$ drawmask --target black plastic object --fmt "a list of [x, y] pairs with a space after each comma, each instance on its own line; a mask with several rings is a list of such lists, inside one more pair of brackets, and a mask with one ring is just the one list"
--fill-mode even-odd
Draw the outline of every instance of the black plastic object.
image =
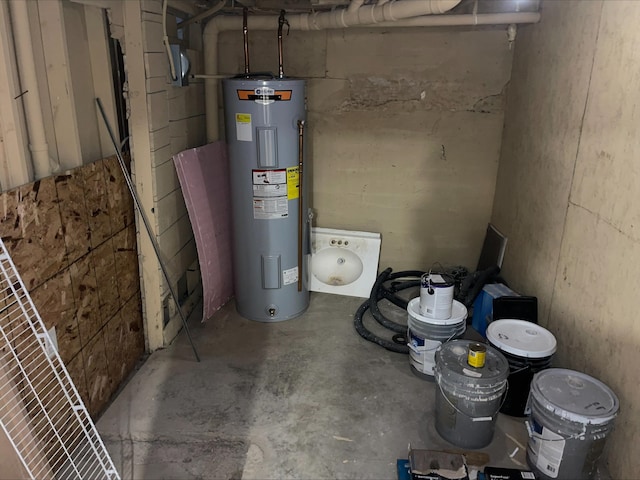
[[532, 471], [507, 468], [493, 467], [488, 466], [484, 468], [484, 480], [521, 480], [525, 479], [536, 480], [538, 477]]
[[478, 271], [482, 271], [494, 266], [500, 267], [501, 269], [506, 249], [507, 239], [493, 224], [489, 223], [487, 227], [485, 238], [476, 270]]
[[[493, 266], [484, 270], [475, 272], [465, 277], [461, 283], [458, 295], [454, 297], [469, 309], [471, 308], [476, 298], [486, 284], [496, 281], [500, 272], [500, 268], [497, 266]], [[471, 317], [467, 319], [470, 321]]]
[[[420, 277], [426, 272], [420, 271], [407, 271], [392, 273], [392, 268], [386, 268], [377, 278], [372, 288], [370, 296], [367, 300], [360, 305], [354, 316], [354, 326], [358, 334], [366, 340], [375, 343], [392, 352], [407, 354], [409, 353], [409, 347], [405, 344], [399, 344], [394, 341], [387, 340], [374, 334], [365, 327], [363, 321], [365, 313], [370, 309], [373, 316], [379, 324], [397, 334], [407, 335], [407, 326], [392, 321], [384, 317], [378, 306], [378, 301], [386, 298], [397, 306], [406, 310], [408, 302], [394, 294], [406, 288], [414, 287], [420, 284]], [[385, 282], [408, 277], [418, 277], [414, 280], [404, 281], [400, 283], [392, 282], [391, 287], [387, 289]]]
[[493, 299], [493, 313], [492, 320], [507, 319], [513, 319], [524, 320], [538, 324], [538, 312], [537, 297], [533, 296], [504, 296]]
[[[390, 351], [407, 354], [410, 352], [406, 342], [400, 344], [406, 337], [408, 328], [406, 324], [399, 324], [385, 317], [378, 306], [380, 300], [385, 299], [406, 312], [409, 301], [396, 294], [401, 291], [413, 287], [421, 287], [421, 278], [425, 271], [417, 270], [402, 271], [393, 273], [390, 267], [379, 274], [372, 288], [370, 297], [360, 305], [354, 316], [354, 326], [358, 334], [368, 341], [375, 343]], [[467, 278], [468, 272], [466, 268], [459, 266], [445, 272], [455, 280], [455, 291], [466, 296], [472, 295], [471, 303], [488, 279], [492, 279], [499, 271], [499, 267], [494, 267], [484, 272], [477, 272], [472, 282], [466, 284], [466, 290], [463, 291], [463, 284]], [[384, 339], [374, 334], [366, 328], [363, 322], [365, 314], [369, 310], [379, 324], [395, 333], [391, 340]], [[456, 300], [462, 302], [456, 294]]]

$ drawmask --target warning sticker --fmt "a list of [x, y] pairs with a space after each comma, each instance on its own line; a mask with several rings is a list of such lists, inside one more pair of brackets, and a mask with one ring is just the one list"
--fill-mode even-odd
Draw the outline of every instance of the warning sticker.
[[276, 170], [252, 170], [253, 178], [253, 185], [268, 184], [280, 184], [285, 185], [287, 182], [287, 170], [283, 169]]
[[275, 219], [288, 217], [287, 182], [287, 169], [279, 169], [277, 170], [252, 170], [253, 196], [253, 207], [254, 219]]
[[272, 197], [283, 196], [285, 193], [285, 188], [283, 184], [276, 184], [274, 185], [253, 185], [253, 191], [254, 197]]
[[298, 282], [298, 268], [297, 266], [291, 269], [283, 270], [283, 285], [287, 285]]
[[282, 197], [268, 198], [262, 198], [254, 197], [253, 202], [254, 219], [275, 219], [288, 217], [288, 202], [286, 196], [280, 196]]
[[240, 113], [236, 113], [235, 117], [236, 121], [236, 132], [238, 141], [245, 141], [252, 142], [252, 127], [251, 114]]
[[287, 195], [289, 200], [295, 199], [299, 198], [299, 167], [288, 167], [287, 170]]

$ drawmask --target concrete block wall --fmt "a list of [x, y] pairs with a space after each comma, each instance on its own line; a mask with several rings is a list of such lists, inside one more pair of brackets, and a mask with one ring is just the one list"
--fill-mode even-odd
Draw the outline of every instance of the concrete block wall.
[[637, 363], [640, 352], [640, 325], [636, 318], [636, 302], [640, 281], [637, 271], [640, 263], [639, 204], [640, 187], [638, 123], [640, 66], [640, 5], [634, 2], [544, 2], [541, 24], [520, 28], [516, 45], [492, 220], [510, 239], [502, 271], [516, 290], [539, 297], [540, 321], [558, 337], [557, 364], [593, 375], [609, 385], [620, 399], [620, 412], [614, 431], [607, 440], [606, 459], [613, 478], [636, 478], [640, 467], [636, 444], [640, 428], [640, 389], [637, 379]]
[[[315, 225], [325, 227], [382, 232], [381, 268], [389, 266], [396, 270], [428, 268], [436, 262], [475, 267], [491, 212], [502, 132], [504, 91], [510, 79], [511, 55], [504, 29], [354, 29], [314, 32], [292, 32], [284, 38], [285, 75], [308, 79], [308, 103], [309, 161], [306, 169], [313, 183], [312, 204], [316, 212]], [[249, 34], [252, 71], [277, 71], [278, 64], [276, 32], [255, 32]], [[219, 36], [219, 71], [226, 75], [243, 71], [242, 32], [225, 32]]]

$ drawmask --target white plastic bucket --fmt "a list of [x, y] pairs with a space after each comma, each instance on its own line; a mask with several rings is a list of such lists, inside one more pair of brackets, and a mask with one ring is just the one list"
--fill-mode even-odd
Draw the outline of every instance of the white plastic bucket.
[[441, 320], [428, 317], [419, 313], [419, 306], [420, 298], [415, 298], [409, 302], [407, 309], [408, 315], [408, 344], [410, 351], [410, 364], [413, 372], [422, 378], [433, 381], [433, 370], [435, 363], [435, 352], [442, 343], [462, 336], [466, 329], [467, 308], [461, 303], [454, 300], [451, 316], [447, 319]]
[[557, 343], [554, 335], [546, 329], [534, 323], [517, 319], [502, 319], [491, 322], [485, 333], [490, 345], [497, 349], [507, 358], [510, 367], [509, 388], [506, 398], [500, 412], [513, 416], [524, 417], [531, 381], [535, 373], [550, 368], [553, 355], [556, 351]]
[[594, 477], [598, 461], [603, 451], [607, 435], [613, 428], [613, 424], [619, 408], [618, 397], [604, 383], [584, 373], [566, 369], [550, 368], [537, 373], [532, 380], [528, 406], [532, 418], [528, 421], [529, 437], [527, 448], [527, 462], [540, 479], [590, 479]]
[[421, 315], [436, 319], [449, 319], [452, 313], [454, 290], [454, 283], [442, 275], [430, 272], [422, 275], [421, 279], [421, 283], [419, 307], [419, 312]]

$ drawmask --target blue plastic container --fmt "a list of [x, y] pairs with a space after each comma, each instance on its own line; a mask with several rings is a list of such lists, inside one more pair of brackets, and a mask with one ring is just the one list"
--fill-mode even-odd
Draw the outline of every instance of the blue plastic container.
[[486, 338], [486, 329], [488, 325], [492, 321], [493, 309], [493, 299], [505, 296], [518, 296], [518, 294], [503, 284], [487, 284], [483, 289], [474, 302], [473, 309], [472, 326], [481, 335]]

